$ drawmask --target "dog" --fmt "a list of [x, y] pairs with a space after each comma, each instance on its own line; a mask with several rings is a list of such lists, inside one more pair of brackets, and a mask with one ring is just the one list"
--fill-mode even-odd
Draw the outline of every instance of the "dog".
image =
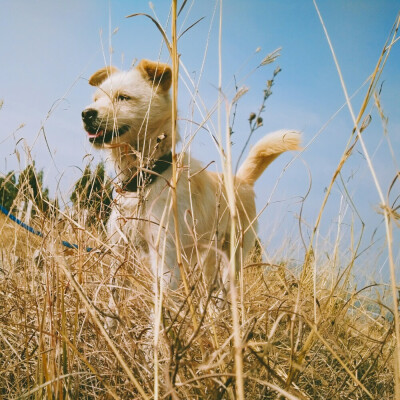
[[[92, 103], [82, 111], [83, 125], [90, 143], [96, 148], [107, 150], [114, 165], [118, 187], [107, 229], [114, 246], [132, 246], [139, 260], [149, 263], [155, 276], [162, 277], [170, 289], [178, 288], [181, 281], [181, 270], [178, 265], [176, 246], [180, 247], [186, 269], [201, 267], [205, 281], [212, 281], [218, 267], [218, 258], [223, 253], [229, 258], [231, 220], [223, 175], [209, 171], [198, 161], [183, 153], [178, 156], [178, 178], [176, 187], [178, 210], [179, 244], [175, 242], [174, 214], [171, 205], [172, 149], [172, 104], [170, 94], [172, 71], [167, 64], [142, 59], [137, 66], [128, 71], [121, 71], [111, 66], [101, 68], [90, 77], [89, 84], [97, 88]], [[299, 150], [301, 135], [295, 130], [280, 130], [264, 137], [251, 150], [234, 178], [237, 214], [237, 266], [245, 257], [255, 244], [257, 228], [254, 184], [269, 164], [281, 154], [289, 150]]]

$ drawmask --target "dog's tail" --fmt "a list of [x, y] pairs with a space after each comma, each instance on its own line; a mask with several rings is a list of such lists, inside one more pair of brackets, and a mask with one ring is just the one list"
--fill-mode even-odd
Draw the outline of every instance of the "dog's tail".
[[257, 143], [251, 150], [247, 158], [241, 166], [237, 174], [237, 177], [247, 183], [253, 185], [254, 183], [261, 175], [271, 162], [275, 160], [279, 155], [289, 150], [300, 150], [300, 146], [301, 136], [300, 132], [289, 130], [280, 130], [266, 136]]

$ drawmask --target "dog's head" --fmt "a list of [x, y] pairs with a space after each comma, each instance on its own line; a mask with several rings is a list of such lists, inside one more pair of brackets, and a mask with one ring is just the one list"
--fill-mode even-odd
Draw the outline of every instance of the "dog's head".
[[97, 87], [92, 104], [86, 107], [82, 114], [83, 126], [88, 135], [89, 141], [98, 148], [108, 144], [115, 144], [123, 142], [134, 145], [147, 131], [151, 132], [152, 127], [165, 121], [171, 113], [171, 102], [169, 92], [172, 81], [172, 74], [171, 69], [168, 65], [147, 60], [141, 60], [137, 67], [129, 71], [120, 71], [114, 67], [104, 67], [93, 74], [88, 81], [90, 85]]

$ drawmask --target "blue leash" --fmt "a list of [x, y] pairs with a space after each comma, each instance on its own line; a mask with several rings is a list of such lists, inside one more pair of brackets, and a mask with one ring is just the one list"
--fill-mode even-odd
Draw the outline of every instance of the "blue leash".
[[[29, 232], [33, 234], [43, 238], [43, 234], [39, 231], [36, 230], [30, 226], [26, 224], [9, 212], [11, 211], [8, 210], [0, 204], [0, 211], [13, 221], [25, 229]], [[62, 245], [68, 248], [73, 249], [78, 249], [78, 245], [69, 243], [70, 242], [65, 241], [61, 241]], [[93, 250], [91, 247], [87, 247], [85, 251], [90, 252]]]

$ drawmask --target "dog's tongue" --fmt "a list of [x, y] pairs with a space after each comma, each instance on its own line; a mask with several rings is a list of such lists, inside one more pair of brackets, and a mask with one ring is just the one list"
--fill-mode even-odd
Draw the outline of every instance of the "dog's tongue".
[[101, 130], [94, 134], [92, 134], [88, 132], [87, 133], [89, 138], [96, 138], [102, 136], [104, 132]]

